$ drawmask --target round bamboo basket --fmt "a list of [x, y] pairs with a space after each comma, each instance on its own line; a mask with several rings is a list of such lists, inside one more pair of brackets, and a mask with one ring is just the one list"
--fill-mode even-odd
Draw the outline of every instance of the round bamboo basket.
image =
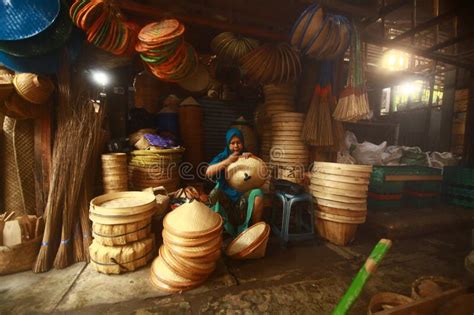
[[353, 224], [337, 222], [332, 221], [324, 219], [319, 216], [320, 211], [316, 211], [315, 224], [317, 229], [320, 236], [337, 245], [344, 246], [348, 244], [355, 239], [355, 235], [357, 230], [358, 224]]
[[319, 210], [320, 212], [324, 212], [324, 213], [337, 215], [352, 218], [360, 218], [364, 217], [365, 218], [368, 212], [363, 210], [361, 211], [348, 210], [333, 208], [329, 207], [320, 205], [316, 205], [314, 210]]
[[95, 213], [90, 210], [89, 216], [90, 220], [96, 223], [107, 225], [127, 224], [145, 220], [149, 218], [153, 217], [156, 212], [156, 208], [152, 208], [150, 211], [137, 214], [127, 215], [117, 215], [111, 216], [107, 215], [103, 215]]
[[149, 236], [151, 229], [151, 217], [141, 221], [128, 224], [110, 225], [106, 225], [95, 223], [92, 224], [92, 228], [94, 240], [100, 244], [107, 246], [124, 245], [147, 238]]
[[312, 174], [312, 178], [313, 178], [332, 181], [343, 183], [356, 184], [363, 185], [367, 186], [369, 183], [369, 179], [367, 178], [359, 178], [344, 176], [332, 175], [324, 174], [313, 170]]
[[118, 274], [129, 271], [133, 271], [147, 264], [154, 256], [154, 237], [152, 234], [150, 237], [127, 245], [119, 246], [105, 246], [100, 244], [94, 240], [89, 248], [91, 260], [91, 263], [95, 268], [99, 272], [107, 274]]
[[[250, 227], [236, 237], [228, 246], [226, 250], [226, 255], [232, 258], [237, 259], [244, 259], [248, 255], [249, 255], [257, 249], [259, 249], [259, 251], [256, 255], [262, 254], [262, 250], [264, 255], [266, 247], [266, 241], [268, 240], [270, 228], [265, 222], [259, 222]], [[260, 246], [264, 244], [265, 242], [265, 246]]]
[[330, 201], [341, 202], [351, 204], [362, 204], [367, 202], [367, 199], [365, 198], [346, 197], [344, 196], [336, 195], [328, 193], [315, 191], [312, 191], [312, 195], [318, 199], [322, 199]]
[[353, 191], [362, 192], [367, 192], [368, 190], [368, 185], [366, 184], [354, 184], [337, 182], [332, 180], [321, 179], [317, 177], [312, 176], [310, 180], [311, 184], [314, 185], [322, 186], [331, 188], [342, 189]]
[[346, 203], [333, 201], [319, 198], [316, 198], [318, 206], [319, 205], [340, 209], [347, 210], [362, 211], [366, 211], [367, 209], [367, 204], [366, 202], [358, 204], [354, 203]]
[[334, 195], [349, 197], [360, 198], [367, 198], [367, 192], [361, 191], [357, 191], [341, 189], [328, 187], [327, 186], [315, 185], [311, 184], [308, 189], [312, 192], [316, 192], [327, 193]]
[[149, 212], [155, 208], [155, 196], [145, 192], [119, 192], [99, 196], [92, 199], [90, 203], [91, 211], [95, 214], [106, 216], [123, 216], [140, 214]]
[[391, 309], [391, 308], [410, 303], [414, 301], [413, 299], [407, 296], [391, 292], [379, 292], [372, 296], [369, 303], [368, 310], [368, 315], [370, 315], [387, 310]]
[[329, 221], [342, 223], [355, 224], [361, 224], [365, 222], [366, 220], [366, 216], [354, 216], [338, 215], [321, 211], [320, 210], [317, 214], [318, 218], [320, 218]]
[[366, 173], [371, 173], [372, 171], [372, 166], [370, 165], [361, 165], [343, 164], [339, 163], [323, 162], [315, 162], [315, 167], [320, 167], [326, 169], [331, 169], [345, 171], [350, 171]]

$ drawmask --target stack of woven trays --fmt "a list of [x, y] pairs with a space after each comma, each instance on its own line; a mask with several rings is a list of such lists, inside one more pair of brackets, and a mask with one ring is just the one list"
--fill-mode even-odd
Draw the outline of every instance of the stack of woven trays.
[[99, 196], [91, 200], [89, 217], [93, 223], [92, 227], [94, 240], [89, 248], [92, 264], [98, 272], [109, 274], [117, 274], [128, 271], [132, 271], [147, 264], [154, 256], [154, 237], [151, 232], [151, 220], [156, 211], [156, 202], [154, 194], [149, 192], [117, 192]]
[[294, 111], [295, 107], [295, 89], [293, 85], [287, 84], [281, 85], [265, 85], [263, 88], [265, 99], [264, 107], [261, 121], [255, 123], [262, 123], [262, 133], [260, 141], [260, 155], [264, 161], [269, 162], [270, 160], [270, 152], [272, 144], [272, 133], [271, 116], [277, 113]]
[[135, 48], [149, 70], [157, 77], [162, 80], [170, 82], [177, 82], [182, 80], [191, 75], [196, 71], [198, 63], [198, 57], [194, 48], [188, 43], [184, 41], [184, 36], [185, 26], [175, 19], [166, 19], [159, 22], [150, 23], [141, 29], [138, 35], [139, 40]]
[[301, 136], [304, 120], [304, 114], [293, 112], [283, 112], [272, 115], [272, 148], [270, 153], [271, 163], [273, 167], [273, 178], [287, 180], [299, 184], [303, 182], [305, 170], [309, 161], [309, 151]]
[[358, 225], [364, 223], [366, 219], [367, 209], [367, 194], [370, 175], [372, 171], [372, 166], [343, 164], [323, 162], [315, 162], [311, 174], [311, 184], [309, 189], [314, 198], [315, 204], [315, 224], [320, 235], [335, 244], [344, 246], [354, 239]]
[[226, 250], [226, 255], [230, 257], [230, 258], [242, 260], [243, 259], [256, 259], [264, 257], [266, 250], [269, 237], [270, 233], [270, 226], [264, 222], [259, 222], [250, 227], [236, 237], [228, 246]]
[[159, 255], [153, 262], [151, 270], [151, 283], [162, 291], [175, 293], [191, 289], [202, 284], [215, 269], [221, 253], [223, 220], [219, 215], [199, 201], [194, 200], [178, 207], [166, 215], [163, 222], [164, 229], [162, 233], [163, 239], [163, 244], [160, 248]]
[[102, 169], [104, 193], [119, 192], [128, 190], [128, 180], [127, 159], [127, 155], [124, 153], [112, 153], [108, 154], [102, 154], [101, 158], [102, 162]]
[[181, 161], [184, 150], [183, 148], [176, 148], [174, 149], [146, 150], [139, 150], [133, 151], [132, 150], [128, 168], [129, 174], [129, 182], [131, 187], [135, 190], [141, 190], [145, 188], [152, 187], [164, 186], [167, 191], [176, 191], [179, 185], [180, 180], [178, 172], [178, 168]]

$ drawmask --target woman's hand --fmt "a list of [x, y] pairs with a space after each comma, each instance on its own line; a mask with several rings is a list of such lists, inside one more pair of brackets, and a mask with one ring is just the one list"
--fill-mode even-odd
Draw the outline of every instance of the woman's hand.
[[236, 162], [239, 158], [239, 153], [237, 152], [235, 152], [227, 158], [228, 164], [226, 165], [232, 164], [230, 163]]
[[244, 152], [242, 155], [245, 159], [249, 159], [248, 158], [253, 156], [254, 155], [250, 152]]

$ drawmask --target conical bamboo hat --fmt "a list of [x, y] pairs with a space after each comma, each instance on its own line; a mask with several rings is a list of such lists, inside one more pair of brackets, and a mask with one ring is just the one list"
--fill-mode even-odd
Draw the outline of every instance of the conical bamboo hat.
[[226, 255], [231, 257], [239, 254], [246, 251], [247, 249], [252, 247], [261, 242], [267, 231], [268, 225], [264, 222], [259, 222], [250, 227], [236, 237], [228, 246], [226, 250]]
[[164, 228], [176, 236], [193, 238], [200, 237], [211, 234], [222, 228], [222, 218], [208, 207], [199, 201], [193, 200], [192, 202], [183, 204], [172, 211], [165, 216], [163, 223]]

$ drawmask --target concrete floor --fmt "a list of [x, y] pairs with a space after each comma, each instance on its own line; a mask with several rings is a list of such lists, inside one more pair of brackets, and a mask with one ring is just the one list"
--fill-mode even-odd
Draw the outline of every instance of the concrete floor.
[[[209, 313], [232, 314], [273, 313], [284, 314], [329, 314], [340, 298], [378, 239], [361, 231], [352, 245], [345, 247], [334, 246], [319, 238], [312, 241], [290, 244], [287, 250], [280, 249], [278, 241], [274, 238], [270, 240], [266, 257], [260, 260], [248, 261], [234, 261], [224, 258], [220, 260], [218, 268], [207, 282], [199, 288], [182, 294], [164, 295], [152, 287], [149, 281], [149, 266], [135, 272], [116, 276], [109, 276], [97, 273], [90, 265], [79, 263], [62, 270], [54, 270], [41, 274], [26, 272], [0, 277], [0, 314], [63, 313], [92, 314], [188, 314]], [[472, 281], [473, 277], [464, 269], [464, 259], [471, 249], [471, 230], [458, 230], [445, 233], [394, 241], [393, 246], [374, 276], [369, 281], [349, 314], [366, 314], [369, 298], [378, 291], [390, 291], [410, 295], [410, 284], [417, 278], [424, 275], [441, 275], [458, 279], [464, 282]]]

